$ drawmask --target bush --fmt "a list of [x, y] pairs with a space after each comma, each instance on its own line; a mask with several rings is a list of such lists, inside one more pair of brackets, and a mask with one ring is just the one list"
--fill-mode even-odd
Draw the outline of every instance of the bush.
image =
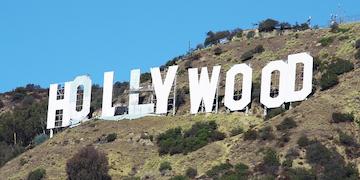
[[319, 40], [319, 43], [322, 44], [320, 45], [324, 47], [329, 45], [334, 41], [334, 37], [332, 36], [328, 36], [330, 37], [324, 37]]
[[35, 170], [30, 172], [28, 175], [27, 180], [40, 180], [44, 179], [46, 174], [46, 170], [42, 168], [39, 168]]
[[324, 165], [328, 163], [332, 156], [332, 154], [330, 150], [329, 150], [323, 145], [320, 142], [316, 141], [306, 147], [306, 159], [311, 163], [315, 164]]
[[157, 137], [157, 144], [159, 147], [159, 155], [167, 154], [174, 155], [172, 154], [184, 153], [184, 154], [195, 151], [208, 144], [215, 141], [222, 140], [225, 138], [225, 134], [217, 131], [217, 125], [214, 120], [209, 122], [198, 122], [193, 125], [189, 130], [182, 132], [182, 130], [179, 126], [179, 128], [170, 129], [165, 132], [161, 134]]
[[355, 43], [355, 45], [354, 45], [356, 49], [360, 49], [360, 39], [358, 39]]
[[344, 73], [348, 72], [354, 69], [354, 65], [349, 61], [341, 59], [337, 59], [335, 62], [331, 63], [328, 67], [328, 72], [331, 72], [337, 74], [335, 75], [340, 75]]
[[317, 166], [320, 171], [321, 178], [319, 179], [357, 179], [359, 175], [359, 174], [356, 168], [357, 167], [352, 164], [346, 164], [345, 160], [344, 159], [337, 151], [328, 149], [318, 141], [316, 141], [307, 147], [306, 152], [306, 158], [311, 164], [315, 164]]
[[346, 113], [334, 112], [332, 115], [332, 121], [333, 123], [348, 122], [353, 122], [354, 120], [354, 115], [352, 114]]
[[255, 31], [249, 31], [246, 36], [248, 40], [249, 39], [256, 37], [255, 36]]
[[338, 84], [338, 78], [336, 74], [332, 72], [324, 72], [326, 73], [322, 74], [320, 81], [320, 86], [322, 91], [325, 90], [326, 90]]
[[169, 170], [173, 170], [172, 169], [170, 162], [166, 161], [165, 161], [161, 163], [159, 169], [160, 173], [161, 172]]
[[111, 179], [108, 173], [109, 168], [108, 164], [108, 160], [105, 154], [96, 150], [93, 146], [87, 146], [83, 148], [70, 159], [67, 161], [66, 166], [66, 170], [68, 177], [69, 180], [80, 180], [85, 179], [83, 180], [92, 179], [100, 179], [107, 180]]
[[274, 30], [279, 24], [279, 22], [275, 20], [271, 19], [267, 19], [265, 20], [260, 22], [258, 28], [259, 31], [262, 32], [270, 32]]
[[246, 165], [241, 163], [237, 164], [234, 167], [232, 164], [228, 163], [225, 163], [212, 167], [213, 168], [208, 171], [207, 170], [206, 174], [209, 178], [216, 179], [222, 179], [226, 180], [229, 179], [234, 179], [243, 180], [248, 179], [249, 171], [249, 167]]
[[268, 126], [266, 127], [265, 127], [259, 130], [259, 138], [262, 140], [273, 140], [275, 137], [273, 133], [273, 131], [272, 127]]
[[210, 177], [218, 177], [225, 173], [226, 172], [232, 169], [233, 167], [234, 166], [229, 163], [225, 163], [212, 167], [212, 169], [208, 170], [206, 173], [207, 176]]
[[243, 133], [244, 131], [242, 127], [235, 127], [237, 128], [233, 128], [230, 132], [230, 136], [235, 136]]
[[317, 179], [316, 175], [312, 170], [308, 170], [303, 168], [297, 168], [295, 169], [290, 169], [290, 170], [286, 172], [286, 176], [290, 179], [295, 180], [315, 180]]
[[214, 49], [214, 54], [218, 56], [219, 55], [222, 53], [222, 49], [219, 47], [218, 47]]
[[344, 145], [347, 146], [355, 146], [357, 145], [356, 141], [352, 136], [348, 135], [341, 131], [339, 133], [339, 142]]
[[49, 136], [45, 134], [40, 134], [36, 136], [35, 136], [34, 140], [33, 140], [35, 145], [37, 145], [41, 144], [47, 140], [48, 140]]
[[308, 136], [302, 135], [298, 140], [297, 142], [300, 147], [305, 147], [309, 145], [310, 143], [309, 139], [306, 137]]
[[108, 142], [112, 142], [116, 140], [117, 138], [117, 134], [115, 133], [110, 133], [112, 134], [108, 134], [106, 138], [107, 143]]
[[187, 169], [185, 174], [186, 174], [187, 177], [191, 178], [195, 178], [196, 177], [198, 173], [196, 169], [190, 167], [190, 168]]
[[264, 48], [262, 45], [257, 45], [255, 48], [245, 52], [245, 54], [244, 52], [240, 58], [242, 61], [246, 61], [252, 59], [254, 55], [258, 53], [261, 53], [266, 50]]
[[286, 111], [286, 110], [280, 107], [280, 108], [269, 109], [267, 114], [265, 118], [267, 120], [272, 118], [280, 114], [281, 114]]
[[261, 45], [257, 45], [253, 50], [254, 53], [261, 53], [265, 51], [264, 47]]
[[274, 174], [276, 173], [278, 169], [281, 164], [280, 163], [279, 158], [276, 151], [272, 149], [267, 149], [263, 158], [262, 171], [267, 174]]
[[291, 129], [297, 127], [297, 125], [295, 121], [291, 118], [285, 118], [280, 124], [276, 126], [277, 130], [282, 131]]
[[256, 130], [250, 129], [244, 133], [244, 138], [243, 136], [244, 140], [256, 140], [258, 136], [258, 132]]
[[252, 59], [254, 55], [254, 53], [251, 49], [250, 51], [247, 51], [241, 55], [240, 60], [242, 61], [246, 61]]
[[282, 167], [286, 168], [287, 169], [291, 168], [293, 163], [293, 159], [288, 158], [283, 162], [282, 163]]
[[360, 60], [360, 49], [358, 49], [355, 54], [355, 58], [359, 60]]

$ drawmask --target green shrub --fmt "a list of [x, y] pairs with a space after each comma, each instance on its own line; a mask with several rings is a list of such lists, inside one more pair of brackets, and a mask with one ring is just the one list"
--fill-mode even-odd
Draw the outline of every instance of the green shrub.
[[258, 136], [258, 132], [256, 130], [250, 129], [249, 130], [245, 132], [243, 137], [245, 141], [246, 140], [256, 140]]
[[354, 47], [357, 49], [360, 49], [360, 39], [356, 40]]
[[264, 47], [261, 45], [257, 45], [253, 50], [254, 53], [261, 53], [265, 51]]
[[186, 173], [185, 173], [187, 177], [191, 178], [195, 178], [196, 177], [198, 173], [196, 169], [189, 167], [186, 171]]
[[254, 55], [258, 53], [261, 53], [266, 50], [264, 48], [262, 45], [257, 45], [255, 48], [250, 50], [243, 53], [241, 57], [240, 56], [241, 61], [246, 61], [252, 59]]
[[273, 131], [272, 127], [268, 126], [266, 127], [265, 127], [259, 130], [258, 135], [259, 133], [259, 138], [262, 140], [273, 140], [275, 137], [273, 133]]
[[106, 138], [107, 142], [112, 142], [116, 140], [117, 138], [117, 134], [115, 133], [110, 133], [112, 134], [108, 134]]
[[348, 72], [354, 69], [354, 65], [349, 61], [341, 59], [337, 59], [335, 62], [331, 63], [328, 67], [328, 72], [332, 72], [336, 74], [336, 75], [340, 75], [344, 73]]
[[254, 55], [254, 53], [251, 49], [250, 51], [247, 51], [241, 55], [240, 60], [242, 61], [246, 61], [252, 59]]
[[228, 163], [225, 163], [212, 167], [213, 168], [208, 171], [207, 170], [206, 174], [209, 178], [216, 179], [230, 180], [234, 179], [239, 180], [243, 180], [248, 179], [249, 171], [249, 167], [246, 165], [241, 163], [237, 164], [234, 167], [232, 164]]
[[218, 56], [219, 55], [222, 53], [222, 49], [219, 47], [218, 47], [214, 49], [214, 54]]
[[283, 146], [285, 142], [286, 143], [290, 141], [290, 133], [286, 132], [284, 133], [283, 133], [279, 139], [280, 145]]
[[328, 163], [332, 156], [332, 152], [319, 142], [317, 141], [315, 141], [311, 143], [311, 144], [307, 146], [306, 151], [306, 158], [310, 163], [315, 164], [324, 165]]
[[346, 164], [346, 163], [343, 157], [334, 149], [329, 149], [327, 148], [319, 142], [317, 140], [307, 147], [306, 152], [306, 159], [312, 164], [316, 165], [320, 171], [319, 173], [320, 177], [320, 179], [357, 179], [359, 175], [358, 170], [357, 170], [355, 165], [351, 164]]
[[282, 161], [282, 165], [283, 167], [288, 169], [292, 167], [293, 160], [289, 158], [287, 158], [283, 163]]
[[49, 137], [48, 135], [44, 134], [40, 134], [36, 136], [35, 136], [34, 140], [34, 144], [37, 145], [41, 144], [46, 141]]
[[249, 31], [246, 36], [248, 40], [249, 39], [256, 37], [255, 36], [255, 31]]
[[360, 60], [360, 49], [358, 49], [355, 54], [356, 55], [354, 55], [356, 59]]
[[325, 90], [326, 90], [338, 84], [338, 78], [336, 74], [332, 72], [324, 72], [326, 73], [322, 74], [320, 81], [320, 86], [322, 91]]
[[269, 109], [268, 110], [267, 114], [265, 118], [267, 120], [272, 118], [280, 114], [281, 114], [286, 111], [286, 110], [280, 107], [281, 108], [277, 108]]
[[348, 122], [353, 122], [354, 120], [354, 115], [352, 114], [346, 113], [334, 112], [332, 115], [332, 121], [333, 123]]
[[355, 139], [351, 136], [341, 131], [339, 131], [339, 142], [344, 145], [347, 146], [356, 146], [357, 144]]
[[297, 142], [300, 147], [305, 147], [309, 145], [310, 143], [309, 139], [306, 137], [308, 136], [302, 135], [298, 140]]
[[70, 159], [67, 161], [66, 166], [66, 171], [69, 180], [82, 179], [95, 179], [110, 180], [111, 178], [108, 174], [109, 169], [108, 160], [105, 154], [96, 150], [93, 146], [87, 146], [83, 148]]
[[334, 37], [332, 36], [328, 36], [330, 37], [324, 37], [319, 40], [319, 43], [322, 44], [320, 45], [324, 47], [329, 45], [334, 41]]
[[276, 126], [277, 130], [282, 131], [291, 129], [297, 127], [297, 125], [295, 121], [291, 118], [285, 118], [280, 124]]
[[193, 125], [190, 129], [183, 132], [181, 128], [170, 129], [165, 132], [161, 134], [157, 137], [157, 144], [159, 147], [159, 155], [169, 154], [171, 155], [180, 153], [184, 153], [184, 154], [195, 151], [208, 144], [212, 142], [222, 140], [225, 138], [225, 134], [221, 132], [217, 131], [217, 125], [214, 120], [209, 122], [198, 122]]
[[319, 57], [314, 57], [314, 61], [312, 62], [314, 62], [313, 69], [314, 71], [318, 71], [323, 72], [325, 68], [325, 65], [324, 64]]
[[230, 132], [230, 135], [233, 136], [235, 136], [243, 133], [244, 131], [242, 127], [235, 127], [237, 128], [233, 128]]
[[162, 172], [168, 170], [172, 170], [172, 168], [170, 163], [171, 162], [165, 161], [160, 164], [159, 171]]
[[277, 171], [280, 165], [281, 165], [279, 159], [278, 155], [276, 151], [272, 149], [267, 149], [263, 158], [262, 169], [262, 171], [266, 174], [275, 174]]
[[46, 170], [42, 168], [39, 168], [35, 170], [30, 172], [28, 175], [27, 180], [40, 180], [44, 179], [46, 174]]

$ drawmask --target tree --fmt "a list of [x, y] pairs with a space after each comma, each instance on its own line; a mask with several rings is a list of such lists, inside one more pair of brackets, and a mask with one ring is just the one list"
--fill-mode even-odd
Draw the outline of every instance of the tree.
[[279, 24], [279, 22], [273, 19], [267, 19], [265, 20], [260, 22], [258, 28], [259, 31], [262, 32], [270, 32], [276, 29]]
[[109, 168], [108, 164], [108, 160], [105, 154], [96, 150], [93, 146], [87, 146], [83, 148], [70, 159], [67, 162], [66, 166], [66, 170], [68, 177], [69, 180], [95, 180], [100, 179], [105, 180], [109, 180], [111, 179], [109, 175], [108, 174]]
[[27, 180], [40, 180], [44, 179], [44, 178], [46, 174], [46, 170], [42, 168], [39, 168], [35, 170], [30, 172], [27, 178]]
[[280, 30], [287, 30], [292, 28], [291, 24], [287, 22], [283, 22], [279, 24], [280, 28]]

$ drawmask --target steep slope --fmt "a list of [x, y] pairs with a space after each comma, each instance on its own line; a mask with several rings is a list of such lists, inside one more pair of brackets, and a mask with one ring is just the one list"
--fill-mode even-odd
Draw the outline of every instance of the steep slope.
[[[67, 160], [81, 148], [91, 144], [108, 155], [110, 167], [110, 175], [115, 179], [120, 179], [126, 176], [147, 177], [151, 179], [167, 179], [174, 175], [183, 174], [188, 166], [196, 167], [201, 176], [213, 166], [226, 162], [235, 163], [242, 162], [250, 166], [251, 170], [255, 172], [262, 159], [261, 150], [268, 147], [274, 148], [279, 154], [282, 162], [285, 156], [292, 148], [300, 154], [292, 164], [296, 167], [310, 167], [304, 156], [304, 150], [298, 147], [297, 142], [298, 138], [305, 134], [311, 139], [317, 139], [326, 146], [335, 148], [347, 161], [357, 164], [360, 171], [360, 154], [356, 148], [353, 156], [348, 156], [344, 147], [338, 141], [338, 129], [352, 135], [360, 143], [360, 136], [359, 127], [354, 123], [341, 123], [335, 124], [330, 122], [333, 111], [338, 112], [354, 113], [356, 120], [360, 119], [360, 62], [354, 58], [355, 49], [352, 44], [360, 35], [360, 24], [349, 24], [341, 27], [349, 29], [345, 32], [331, 33], [326, 29], [310, 30], [299, 32], [289, 32], [285, 34], [261, 38], [246, 39], [246, 38], [235, 39], [229, 43], [222, 44], [196, 51], [175, 62], [181, 67], [178, 80], [179, 89], [186, 93], [188, 79], [186, 68], [193, 67], [213, 66], [218, 64], [222, 65], [222, 80], [224, 80], [224, 74], [231, 65], [241, 63], [240, 57], [246, 52], [261, 44], [266, 51], [256, 54], [248, 61], [254, 70], [254, 83], [259, 82], [260, 70], [269, 60], [286, 59], [289, 54], [307, 51], [313, 56], [319, 58], [325, 64], [333, 61], [332, 56], [347, 59], [355, 64], [355, 70], [340, 76], [339, 84], [329, 90], [321, 91], [317, 89], [313, 96], [292, 109], [271, 119], [264, 121], [261, 108], [255, 99], [252, 103], [254, 104], [251, 115], [247, 116], [242, 113], [225, 113], [225, 109], [221, 108], [220, 114], [187, 115], [189, 110], [189, 103], [188, 96], [185, 96], [184, 102], [177, 113], [177, 117], [148, 117], [137, 120], [115, 122], [94, 120], [74, 128], [65, 130], [46, 142], [27, 151], [0, 168], [0, 177], [7, 177], [11, 179], [24, 179], [29, 172], [39, 167], [46, 169], [47, 179], [66, 179], [65, 165]], [[168, 129], [180, 126], [186, 129], [196, 122], [215, 120], [220, 126], [219, 130], [229, 135], [223, 140], [212, 143], [196, 151], [183, 155], [183, 154], [159, 156], [158, 148], [155, 144], [155, 140], [151, 140], [150, 136], [155, 137]], [[274, 130], [275, 139], [265, 141], [261, 140], [245, 141], [243, 135], [229, 136], [231, 130], [239, 126], [248, 129], [252, 127], [257, 130], [270, 125]], [[275, 130], [276, 125], [280, 124], [287, 116], [297, 121], [297, 127], [288, 131], [287, 136], [291, 139], [287, 142], [282, 142], [283, 132]], [[158, 170], [160, 163], [166, 160], [171, 163], [173, 170], [163, 177]], [[104, 137], [110, 133], [117, 133], [118, 137], [114, 142], [104, 143]], [[319, 43], [323, 37], [335, 37], [329, 45], [323, 46]], [[223, 52], [219, 55], [215, 55], [214, 51], [218, 46]], [[321, 72], [316, 71], [314, 80], [319, 80]], [[120, 95], [117, 99], [124, 99], [127, 95]], [[219, 93], [223, 95], [223, 82]]]
[[[28, 172], [38, 167], [46, 168], [48, 179], [66, 179], [65, 167], [66, 161], [83, 146], [93, 144], [100, 150], [108, 153], [110, 168], [110, 175], [115, 179], [130, 175], [141, 177], [147, 176], [156, 179], [166, 179], [175, 174], [183, 174], [188, 166], [197, 167], [200, 175], [204, 173], [211, 167], [227, 160], [233, 163], [242, 162], [253, 168], [261, 162], [261, 157], [258, 153], [261, 148], [272, 147], [276, 149], [283, 158], [289, 149], [298, 147], [297, 140], [301, 135], [306, 134], [310, 138], [316, 138], [327, 146], [337, 148], [340, 152], [344, 153], [343, 147], [339, 145], [336, 130], [340, 129], [360, 141], [360, 135], [359, 128], [353, 123], [346, 123], [334, 124], [330, 123], [332, 111], [355, 111], [358, 118], [360, 114], [360, 79], [360, 68], [341, 77], [341, 83], [333, 89], [320, 93], [290, 110], [265, 122], [261, 119], [253, 116], [245, 116], [239, 113], [230, 114], [206, 115], [170, 117], [147, 117], [139, 120], [114, 122], [100, 121], [93, 121], [72, 129], [68, 129], [58, 134], [52, 139], [24, 153], [1, 168], [0, 177], [9, 177], [9, 179], [19, 179], [25, 177]], [[150, 140], [140, 137], [144, 132], [155, 136], [167, 129], [180, 126], [188, 129], [193, 122], [215, 120], [220, 124], [220, 131], [228, 133], [234, 127], [240, 125], [247, 128], [251, 125], [256, 125], [256, 130], [268, 124], [273, 127], [280, 123], [285, 117], [291, 117], [297, 122], [298, 127], [290, 131], [290, 141], [282, 146], [279, 146], [279, 138], [282, 132], [276, 132], [277, 139], [270, 141], [244, 141], [241, 135], [226, 138], [225, 140], [213, 143], [187, 155], [159, 156], [156, 148]], [[174, 170], [167, 176], [161, 176], [158, 170], [159, 164], [165, 160], [171, 162]], [[99, 139], [103, 138], [104, 134], [113, 133], [118, 133], [118, 139], [110, 143], [100, 143]], [[360, 156], [346, 160], [357, 164], [360, 171]], [[306, 161], [300, 157], [297, 162], [304, 162], [295, 164], [295, 166], [306, 166]]]

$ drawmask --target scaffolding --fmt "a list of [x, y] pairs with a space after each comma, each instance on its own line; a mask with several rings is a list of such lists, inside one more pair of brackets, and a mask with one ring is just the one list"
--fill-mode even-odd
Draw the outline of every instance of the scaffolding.
[[[156, 94], [152, 83], [150, 80], [150, 84], [144, 87], [139, 86], [141, 87], [138, 89], [131, 89], [127, 92], [130, 94], [142, 94], [142, 98], [143, 97], [145, 93], [145, 96], [150, 96], [150, 103], [153, 104], [154, 104], [154, 109], [156, 113], [156, 105], [157, 101]], [[176, 75], [170, 91], [168, 98], [167, 108], [167, 112], [166, 115], [170, 114], [175, 115], [176, 113], [176, 88], [177, 90], [176, 83], [177, 85], [177, 80]], [[166, 74], [165, 70], [161, 72], [161, 76], [165, 78]]]

